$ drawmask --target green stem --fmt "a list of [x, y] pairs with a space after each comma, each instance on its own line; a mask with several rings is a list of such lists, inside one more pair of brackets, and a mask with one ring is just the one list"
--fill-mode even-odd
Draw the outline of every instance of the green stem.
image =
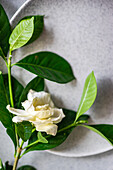
[[11, 106], [14, 107], [14, 103], [13, 98], [12, 90], [11, 77], [11, 56], [9, 56], [8, 61], [8, 76], [9, 88], [10, 98], [11, 102]]
[[[11, 75], [11, 60], [12, 56], [11, 55], [11, 51], [9, 52], [8, 65], [8, 76], [9, 90], [10, 96], [11, 106], [14, 107], [13, 95], [12, 90]], [[15, 123], [15, 130], [17, 145], [17, 149], [18, 147], [16, 154], [14, 165], [13, 170], [16, 170], [16, 168], [18, 161], [19, 158], [21, 153], [21, 148], [23, 144], [22, 142], [22, 144], [19, 148], [19, 141], [17, 131], [17, 127]]]
[[[12, 90], [11, 76], [11, 61], [12, 55], [11, 57], [11, 52], [10, 50], [8, 61], [8, 78], [9, 86], [9, 90], [10, 96], [11, 106], [14, 107], [13, 95]], [[17, 144], [17, 148], [19, 146], [19, 142], [17, 132], [17, 128], [15, 124], [15, 131]]]
[[20, 146], [21, 147], [18, 147], [15, 159], [13, 167], [13, 170], [16, 170], [18, 162], [20, 158], [20, 155], [22, 151], [22, 147], [24, 143], [24, 142], [23, 140]]
[[71, 124], [59, 130], [57, 133], [59, 133], [72, 127], [75, 127], [77, 125], [74, 123]]

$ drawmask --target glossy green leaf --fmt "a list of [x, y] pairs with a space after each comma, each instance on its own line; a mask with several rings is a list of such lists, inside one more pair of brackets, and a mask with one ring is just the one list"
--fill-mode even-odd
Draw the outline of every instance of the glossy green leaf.
[[32, 36], [34, 29], [34, 17], [30, 18], [32, 19], [27, 19], [23, 20], [16, 26], [11, 35], [9, 39], [10, 49], [12, 51], [19, 48], [23, 46], [29, 41]]
[[27, 85], [21, 92], [18, 102], [18, 108], [20, 108], [21, 104], [21, 102], [23, 102], [27, 99], [27, 95], [30, 89], [37, 91], [37, 92], [45, 90], [44, 89], [44, 79], [43, 79], [39, 77], [35, 77], [34, 79], [30, 81]]
[[23, 141], [27, 141], [31, 136], [32, 132], [32, 127], [31, 123], [27, 121], [23, 121], [23, 122], [17, 124], [17, 129], [19, 136]]
[[16, 170], [38, 170], [32, 166], [28, 165], [25, 165], [20, 167]]
[[97, 94], [97, 85], [96, 80], [94, 74], [94, 72], [91, 72], [88, 76], [85, 82], [85, 83], [81, 99], [79, 107], [77, 112], [76, 119], [76, 120], [90, 108], [94, 102]]
[[[27, 148], [25, 152], [24, 153], [24, 154], [31, 151], [38, 150], [44, 150], [51, 149], [59, 145], [65, 141], [68, 136], [72, 131], [75, 127], [73, 126], [71, 126], [67, 128], [66, 127], [72, 124], [73, 124], [74, 121], [76, 116], [76, 112], [74, 111], [69, 110], [65, 109], [63, 109], [64, 115], [65, 113], [65, 117], [58, 125], [58, 131], [56, 136], [46, 135], [46, 133], [42, 133], [45, 138], [47, 138], [48, 142], [49, 143], [38, 143], [31, 146]], [[32, 135], [30, 139], [29, 140], [28, 144], [33, 144], [31, 143], [36, 142], [37, 138], [37, 131], [35, 131]], [[88, 117], [86, 118], [85, 114], [84, 116], [83, 114], [83, 120], [86, 119], [88, 119]]]
[[12, 121], [12, 114], [10, 114], [6, 108], [6, 107], [9, 103], [8, 97], [5, 86], [3, 77], [1, 73], [0, 74], [0, 120], [4, 126], [7, 130], [8, 135], [9, 135], [13, 142], [16, 148], [16, 141], [15, 132], [14, 123]]
[[95, 132], [104, 138], [111, 144], [113, 145], [113, 125], [107, 124], [98, 124], [94, 125], [79, 125], [85, 127]]
[[6, 55], [7, 57], [7, 53], [9, 49], [9, 43], [8, 40], [9, 42], [9, 37], [11, 33], [11, 29], [9, 21], [4, 9], [3, 8], [1, 4], [0, 5], [0, 55], [4, 60]]
[[48, 143], [47, 139], [44, 137], [43, 136], [41, 132], [38, 132], [38, 136], [37, 134], [38, 138], [38, 142], [43, 143]]
[[46, 79], [60, 83], [66, 83], [71, 81], [75, 78], [72, 71], [71, 67], [67, 61], [58, 55], [54, 53], [50, 52], [37, 52], [39, 53], [32, 54], [26, 57], [15, 64], [16, 65], [25, 69], [39, 76], [39, 77], [46, 78]]
[[34, 15], [36, 16], [27, 16], [22, 19], [22, 20], [27, 19], [34, 17], [34, 31], [32, 36], [29, 41], [28, 41], [26, 45], [31, 43], [37, 39], [37, 37], [38, 39], [43, 30], [44, 24], [44, 16], [38, 15]]
[[[14, 106], [17, 107], [18, 102], [23, 90], [24, 90], [24, 87], [17, 81], [19, 80], [15, 80], [17, 79], [12, 76], [11, 77], [12, 85], [13, 96], [14, 102]], [[8, 82], [8, 74], [5, 74], [3, 75], [4, 83], [6, 90], [9, 101], [10, 101], [9, 89]]]

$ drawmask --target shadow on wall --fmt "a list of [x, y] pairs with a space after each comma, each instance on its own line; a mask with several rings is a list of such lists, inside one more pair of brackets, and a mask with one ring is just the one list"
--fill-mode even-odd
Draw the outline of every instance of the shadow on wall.
[[[16, 4], [16, 0], [12, 0], [11, 2], [10, 0], [2, 0], [0, 1], [0, 4], [2, 4], [3, 8], [4, 8], [7, 14], [9, 19], [14, 15], [14, 14], [23, 3], [24, 1], [22, 3], [21, 0], [19, 1], [19, 3], [18, 3], [18, 0]], [[18, 5], [19, 4], [19, 5]]]
[[92, 109], [93, 113], [94, 114], [96, 115], [94, 116], [101, 120], [102, 118], [106, 119], [104, 118], [108, 118], [108, 115], [109, 117], [111, 113], [113, 115], [112, 111], [113, 113], [113, 83], [110, 78], [106, 78], [104, 79], [98, 80], [97, 86], [98, 88], [96, 101], [95, 102]]

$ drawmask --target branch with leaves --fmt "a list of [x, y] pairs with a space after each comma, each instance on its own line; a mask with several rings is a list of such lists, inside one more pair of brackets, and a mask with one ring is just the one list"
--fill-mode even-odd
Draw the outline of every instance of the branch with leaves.
[[[0, 169], [3, 170], [11, 169], [16, 170], [19, 159], [25, 154], [31, 151], [46, 150], [57, 147], [58, 146], [65, 141], [74, 128], [78, 126], [82, 126], [91, 130], [97, 133], [103, 137], [109, 142], [113, 145], [113, 125], [102, 124], [94, 125], [89, 125], [88, 120], [89, 116], [85, 114], [93, 104], [95, 100], [97, 93], [97, 85], [93, 70], [86, 79], [80, 103], [78, 110], [74, 111], [66, 109], [59, 109], [55, 107], [53, 102], [51, 99], [50, 94], [44, 91], [45, 84], [44, 83], [44, 78], [54, 82], [62, 84], [67, 83], [75, 79], [72, 69], [69, 63], [63, 58], [57, 54], [47, 51], [38, 52], [34, 54], [30, 54], [21, 60], [16, 63], [12, 63], [13, 51], [21, 47], [31, 43], [37, 39], [43, 31], [44, 21], [44, 16], [28, 16], [22, 19], [12, 31], [8, 18], [2, 6], [0, 4], [0, 55], [5, 63], [9, 74], [3, 74], [0, 70], [0, 120], [5, 128], [7, 133], [11, 139], [14, 145], [15, 151], [14, 155], [15, 159], [13, 167], [6, 162], [4, 166], [0, 159]], [[37, 76], [27, 84], [25, 88], [11, 74], [11, 69], [16, 66], [23, 68]], [[29, 165], [25, 165], [17, 169], [21, 170], [25, 168], [29, 168], [35, 170], [35, 168]], [[23, 146], [25, 142], [27, 142], [27, 146]]]

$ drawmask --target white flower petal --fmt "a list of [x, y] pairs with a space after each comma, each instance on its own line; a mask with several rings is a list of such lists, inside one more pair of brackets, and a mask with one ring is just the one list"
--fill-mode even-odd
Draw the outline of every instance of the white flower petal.
[[22, 106], [23, 106], [25, 110], [17, 109], [10, 107], [10, 105], [7, 106], [8, 111], [18, 116], [13, 117], [13, 122], [18, 123], [16, 122], [28, 121], [33, 123], [36, 128], [37, 131], [45, 132], [48, 134], [56, 136], [58, 126], [56, 124], [60, 122], [65, 116], [62, 109], [55, 108], [53, 103], [50, 97], [50, 94], [45, 92], [36, 92], [32, 90], [30, 90], [28, 94], [28, 100], [27, 100], [24, 102], [22, 102]]
[[33, 104], [34, 106], [41, 105], [49, 104], [50, 107], [54, 107], [54, 104], [51, 99], [50, 94], [43, 91], [39, 92], [35, 92], [34, 90], [30, 90], [27, 97], [28, 97], [28, 100], [32, 102], [33, 100]]
[[36, 117], [36, 119], [34, 120], [31, 119], [30, 121], [35, 125], [50, 124], [53, 124], [53, 121], [52, 123], [51, 118], [45, 119], [40, 119]]
[[34, 111], [37, 112], [36, 116], [41, 119], [45, 119], [48, 118], [53, 115], [53, 110], [51, 108], [50, 110], [40, 111]]
[[54, 124], [44, 124], [40, 125], [36, 125], [36, 129], [37, 131], [46, 132], [48, 134], [55, 136], [56, 135], [58, 126]]
[[29, 117], [24, 117], [16, 116], [14, 117], [13, 117], [12, 121], [16, 123], [24, 121], [28, 121], [29, 119]]
[[52, 117], [51, 116], [51, 121], [54, 123], [58, 123], [62, 121], [62, 120], [65, 116], [62, 109], [60, 109], [54, 108], [53, 111], [54, 109], [54, 113]]
[[23, 102], [22, 103], [23, 108], [24, 106], [25, 111], [34, 111], [35, 109], [31, 101], [27, 100]]
[[7, 110], [13, 114], [20, 116], [24, 116], [22, 117], [27, 116], [28, 116], [28, 112], [25, 112], [27, 111], [20, 109], [16, 109], [9, 106], [11, 105], [7, 105], [7, 107], [5, 108], [9, 109]]

